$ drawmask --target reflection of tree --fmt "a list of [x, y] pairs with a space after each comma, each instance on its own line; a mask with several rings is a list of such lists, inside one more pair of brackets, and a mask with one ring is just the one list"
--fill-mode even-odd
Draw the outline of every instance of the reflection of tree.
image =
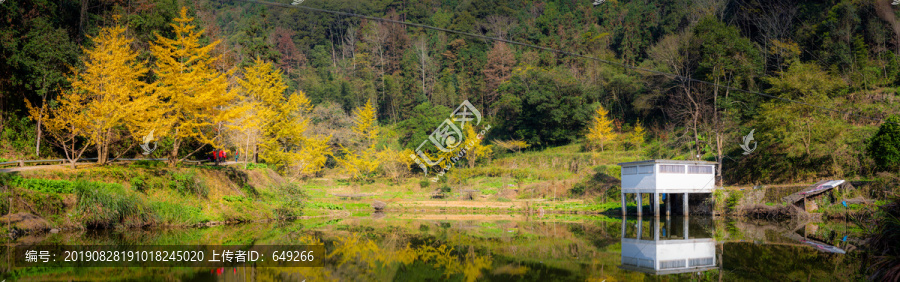
[[482, 271], [489, 268], [493, 262], [490, 257], [480, 256], [471, 248], [467, 254], [460, 256], [453, 248], [443, 244], [436, 245], [424, 244], [418, 247], [412, 247], [410, 243], [402, 246], [398, 244], [385, 244], [381, 246], [360, 233], [336, 238], [333, 244], [334, 248], [325, 257], [328, 267], [337, 276], [344, 278], [357, 277], [363, 277], [375, 280], [390, 280], [401, 267], [405, 268], [415, 263], [427, 263], [431, 269], [443, 269], [445, 278], [449, 278], [453, 275], [462, 274], [466, 281], [473, 281], [482, 275]]

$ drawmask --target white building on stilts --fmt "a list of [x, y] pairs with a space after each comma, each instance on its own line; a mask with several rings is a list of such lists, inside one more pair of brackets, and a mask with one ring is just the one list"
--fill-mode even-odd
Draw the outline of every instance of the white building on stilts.
[[661, 213], [660, 208], [660, 195], [666, 195], [665, 215], [669, 216], [671, 212], [671, 204], [673, 197], [677, 197], [682, 201], [683, 215], [688, 217], [689, 213], [688, 199], [691, 193], [712, 193], [715, 188], [715, 181], [716, 163], [704, 161], [658, 160], [646, 160], [633, 162], [619, 163], [621, 167], [621, 203], [623, 216], [627, 215], [627, 194], [634, 194], [638, 205], [637, 216], [642, 216], [642, 194], [648, 194], [651, 198], [650, 204], [655, 217], [659, 217]]

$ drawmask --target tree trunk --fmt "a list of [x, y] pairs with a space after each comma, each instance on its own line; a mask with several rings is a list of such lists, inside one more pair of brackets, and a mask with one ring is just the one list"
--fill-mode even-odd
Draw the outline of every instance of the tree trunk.
[[179, 130], [176, 128], [174, 136], [173, 148], [169, 155], [168, 164], [169, 167], [174, 167], [176, 164], [178, 160], [178, 153], [181, 141], [178, 137]]
[[717, 102], [719, 86], [719, 80], [720, 79], [716, 78], [714, 93], [714, 102], [713, 106], [714, 116], [714, 120], [713, 118], [716, 134], [716, 156], [717, 168], [718, 172], [716, 178], [716, 185], [722, 185], [722, 177], [721, 173], [723, 154], [722, 150], [723, 144], [722, 145], [723, 138], [722, 133], [721, 122], [718, 118], [718, 113]]
[[45, 89], [42, 99], [42, 103], [40, 112], [39, 117], [37, 122], [36, 135], [36, 150], [35, 154], [38, 158], [40, 155], [40, 144], [42, 136], [42, 123], [43, 117], [46, 107], [46, 91]]
[[89, 3], [89, 0], [81, 0], [80, 3], [80, 7], [79, 28], [79, 32], [77, 42], [78, 40], [79, 45], [81, 44], [84, 33], [84, 23]]

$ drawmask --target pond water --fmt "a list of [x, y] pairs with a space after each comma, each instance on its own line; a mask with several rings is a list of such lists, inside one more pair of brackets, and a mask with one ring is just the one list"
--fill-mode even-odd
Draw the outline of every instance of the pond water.
[[636, 280], [747, 281], [802, 281], [865, 280], [858, 229], [844, 223], [812, 224], [774, 224], [699, 217], [683, 218], [621, 218], [597, 216], [549, 215], [541, 217], [527, 217], [523, 215], [449, 214], [388, 214], [344, 218], [321, 218], [282, 223], [248, 224], [189, 229], [145, 230], [120, 230], [73, 232], [17, 238], [12, 244], [20, 247], [38, 245], [240, 245], [324, 244], [328, 254], [318, 256], [324, 263], [324, 267], [148, 267], [111, 268], [71, 267], [21, 267], [8, 249], [1, 255], [8, 260], [2, 264], [3, 278], [26, 281], [62, 280], [199, 281], [484, 281], [632, 281]]

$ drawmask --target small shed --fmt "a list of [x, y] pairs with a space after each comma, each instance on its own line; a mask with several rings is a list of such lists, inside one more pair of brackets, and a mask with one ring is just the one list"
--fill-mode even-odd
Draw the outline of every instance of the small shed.
[[[652, 204], [655, 216], [660, 216], [659, 205], [660, 194], [665, 195], [666, 203], [666, 215], [670, 215], [670, 205], [672, 196], [681, 196], [683, 203], [683, 215], [688, 216], [688, 199], [690, 193], [712, 193], [715, 188], [716, 162], [675, 160], [645, 160], [640, 161], [621, 163], [621, 181], [622, 213], [626, 216], [626, 194], [635, 194], [639, 207], [641, 202], [641, 194], [646, 193], [652, 195]], [[642, 211], [638, 207], [637, 215], [641, 216]]]

